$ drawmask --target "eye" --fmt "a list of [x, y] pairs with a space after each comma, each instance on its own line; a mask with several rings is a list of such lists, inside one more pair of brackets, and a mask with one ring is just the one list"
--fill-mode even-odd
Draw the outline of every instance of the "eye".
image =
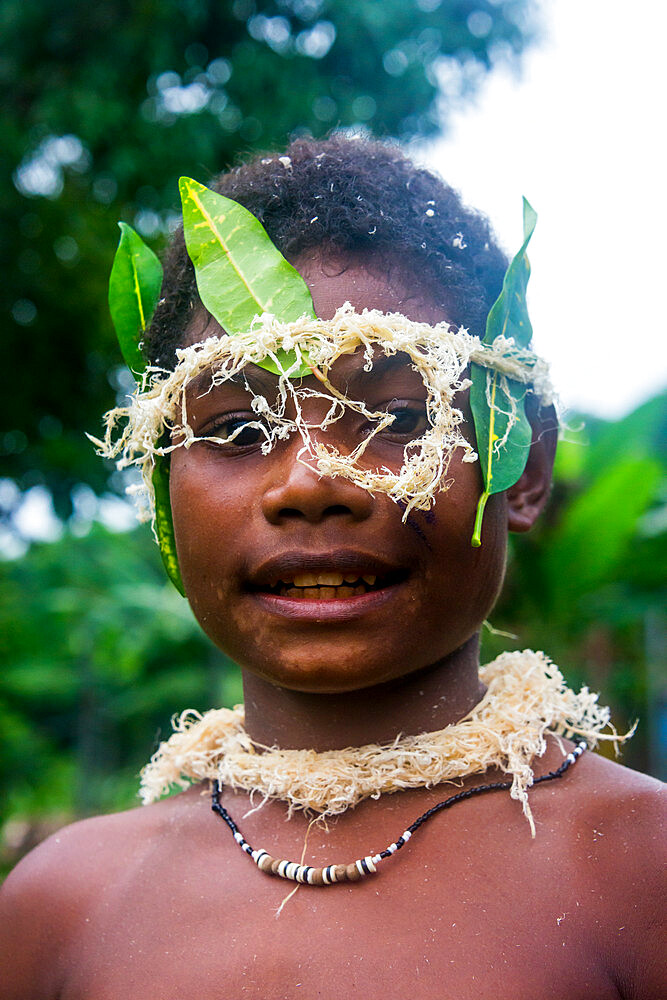
[[[223, 418], [219, 419], [211, 426], [202, 432], [207, 436], [220, 438], [220, 442], [208, 442], [215, 445], [240, 448], [249, 448], [261, 443], [264, 439], [261, 429], [253, 425], [256, 421], [254, 414], [250, 417], [243, 415], [228, 415]], [[238, 432], [231, 442], [226, 441], [234, 432]]]
[[386, 411], [394, 417], [394, 422], [382, 433], [387, 436], [412, 440], [424, 434], [428, 426], [428, 420], [424, 403], [420, 401], [413, 402], [394, 400], [385, 407]]

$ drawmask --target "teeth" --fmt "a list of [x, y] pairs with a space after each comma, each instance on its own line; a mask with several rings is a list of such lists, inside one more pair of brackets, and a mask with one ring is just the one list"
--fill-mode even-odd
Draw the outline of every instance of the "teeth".
[[336, 587], [343, 584], [343, 574], [335, 572], [326, 572], [317, 574], [307, 573], [295, 575], [293, 581], [284, 581], [288, 583], [292, 582], [295, 587], [310, 587], [314, 586], [331, 587]]
[[318, 599], [323, 600], [348, 597], [366, 593], [366, 588], [376, 585], [377, 578], [375, 574], [345, 574], [338, 572], [330, 571], [315, 573], [303, 573], [297, 574], [292, 578], [277, 580], [271, 584], [272, 589], [277, 587], [285, 596], [299, 596], [305, 599]]
[[339, 600], [362, 595], [367, 593], [366, 585], [362, 583], [355, 587], [349, 586], [328, 587], [324, 586], [303, 588], [294, 586], [283, 585], [280, 590], [280, 596], [309, 601]]

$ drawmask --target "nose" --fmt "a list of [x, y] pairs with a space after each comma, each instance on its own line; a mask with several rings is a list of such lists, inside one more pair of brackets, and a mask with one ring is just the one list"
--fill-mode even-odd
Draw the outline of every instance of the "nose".
[[361, 521], [370, 516], [374, 499], [368, 492], [345, 478], [321, 476], [296, 458], [297, 448], [288, 446], [285, 450], [284, 460], [275, 464], [273, 480], [267, 487], [262, 498], [262, 508], [265, 518], [272, 524], [276, 525], [291, 521], [303, 520], [316, 525], [329, 518], [339, 518], [354, 521]]

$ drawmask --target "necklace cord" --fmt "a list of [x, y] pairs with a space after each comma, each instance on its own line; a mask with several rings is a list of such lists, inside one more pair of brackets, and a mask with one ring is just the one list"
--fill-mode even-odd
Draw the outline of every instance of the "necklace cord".
[[[512, 781], [506, 781], [483, 784], [462, 791], [439, 802], [418, 817], [395, 842], [379, 853], [362, 858], [348, 865], [330, 865], [318, 868], [284, 860], [275, 859], [263, 849], [253, 849], [243, 836], [234, 820], [220, 801], [222, 786], [220, 780], [214, 779], [211, 800], [211, 808], [227, 825], [241, 849], [248, 854], [259, 868], [266, 873], [306, 884], [327, 885], [343, 881], [357, 881], [367, 875], [374, 874], [378, 863], [400, 850], [420, 827], [438, 813], [462, 801], [484, 793], [511, 789]], [[565, 758], [558, 768], [534, 779], [533, 785], [562, 777], [588, 747], [582, 739]]]

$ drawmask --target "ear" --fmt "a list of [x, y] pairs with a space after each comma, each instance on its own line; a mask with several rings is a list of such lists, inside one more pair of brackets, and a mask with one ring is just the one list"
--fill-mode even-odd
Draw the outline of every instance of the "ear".
[[529, 456], [523, 473], [516, 483], [506, 491], [508, 527], [510, 531], [521, 533], [529, 531], [545, 506], [549, 494], [558, 433], [558, 421], [553, 406], [541, 407], [535, 397], [531, 395], [526, 399], [526, 410], [533, 432]]

